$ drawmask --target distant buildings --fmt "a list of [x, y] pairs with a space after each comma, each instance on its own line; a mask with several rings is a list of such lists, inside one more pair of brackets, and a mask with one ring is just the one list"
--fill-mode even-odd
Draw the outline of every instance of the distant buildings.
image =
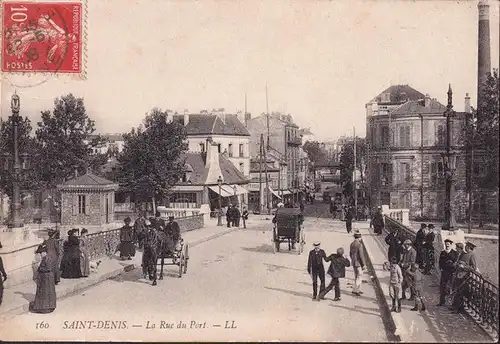
[[[446, 118], [442, 115], [447, 107], [407, 85], [394, 85], [385, 90], [366, 104], [367, 137], [368, 149], [368, 180], [371, 191], [371, 206], [387, 204], [392, 208], [409, 208], [411, 218], [421, 217], [432, 219], [442, 219], [444, 215], [444, 205], [445, 193], [442, 155], [445, 151], [446, 137]], [[452, 192], [452, 202], [456, 218], [466, 217], [466, 154], [462, 140], [462, 134], [465, 128], [467, 114], [458, 112], [452, 120], [451, 146], [456, 158], [456, 167]]]

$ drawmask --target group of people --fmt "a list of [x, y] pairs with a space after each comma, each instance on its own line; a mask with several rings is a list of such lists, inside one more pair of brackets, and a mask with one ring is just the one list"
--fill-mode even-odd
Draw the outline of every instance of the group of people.
[[90, 276], [90, 261], [88, 252], [86, 235], [88, 234], [88, 230], [84, 228], [80, 233], [78, 229], [73, 229], [68, 232], [68, 237], [63, 243], [63, 250], [61, 259], [60, 259], [59, 236], [59, 232], [53, 229], [49, 229], [48, 234], [48, 239], [38, 246], [35, 253], [40, 255], [40, 262], [36, 270], [35, 279], [37, 287], [34, 301], [30, 302], [29, 307], [30, 311], [36, 313], [50, 313], [54, 311], [56, 307], [56, 295], [55, 286], [59, 283], [61, 278], [68, 279], [72, 279]]
[[[358, 296], [364, 293], [361, 290], [363, 272], [366, 266], [365, 255], [359, 231], [354, 232], [354, 239], [350, 246], [350, 261], [344, 254], [344, 249], [341, 247], [337, 249], [336, 253], [327, 256], [324, 250], [320, 248], [320, 241], [313, 244], [314, 248], [309, 253], [307, 270], [312, 279], [313, 287], [313, 294], [312, 299], [318, 301], [325, 298], [325, 295], [334, 288], [334, 301], [340, 301], [340, 278], [345, 278], [346, 267], [353, 266], [355, 279], [352, 294]], [[325, 287], [325, 271], [323, 261], [331, 263], [326, 273], [332, 277], [329, 285]], [[320, 281], [319, 294], [318, 291], [318, 277]]]

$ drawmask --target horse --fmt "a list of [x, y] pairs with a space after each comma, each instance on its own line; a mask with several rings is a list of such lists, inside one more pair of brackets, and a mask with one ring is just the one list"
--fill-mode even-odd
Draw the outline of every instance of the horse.
[[[143, 248], [142, 265], [144, 278], [149, 277], [149, 280], [153, 281], [152, 285], [157, 286], [157, 268], [158, 258], [161, 258], [161, 267], [159, 280], [163, 280], [163, 270], [165, 257], [172, 253], [172, 242], [164, 232], [152, 226], [147, 226], [145, 232], [138, 234], [139, 241], [142, 242]], [[174, 263], [176, 258], [174, 254]]]

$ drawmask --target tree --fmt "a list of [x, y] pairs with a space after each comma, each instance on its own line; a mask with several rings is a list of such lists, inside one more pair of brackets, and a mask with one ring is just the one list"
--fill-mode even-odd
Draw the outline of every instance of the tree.
[[[344, 187], [344, 195], [348, 197], [353, 195], [354, 188], [353, 187], [354, 158], [354, 140], [351, 140], [342, 146], [340, 155], [341, 171], [341, 182]], [[366, 150], [365, 139], [360, 138], [356, 138], [356, 168], [363, 173], [365, 173], [363, 164], [366, 160]]]
[[309, 160], [315, 164], [322, 163], [326, 163], [327, 157], [327, 153], [324, 148], [323, 149], [318, 141], [306, 141], [303, 146], [303, 150], [307, 153]]
[[142, 125], [137, 128], [133, 128], [130, 132], [124, 135], [124, 148], [118, 159], [121, 166], [118, 177], [119, 182], [140, 199], [151, 199], [155, 208], [155, 200], [161, 200], [166, 196], [171, 187], [179, 181], [184, 171], [185, 160], [183, 156], [188, 147], [183, 126], [177, 122], [167, 122], [167, 112], [154, 108], [146, 117]]
[[40, 178], [45, 187], [51, 188], [71, 177], [76, 169], [81, 173], [90, 168], [95, 171], [107, 161], [107, 154], [94, 153], [94, 149], [106, 141], [100, 135], [90, 139], [95, 130], [95, 122], [88, 117], [82, 98], [76, 98], [71, 93], [55, 100], [52, 113], [48, 110], [42, 112], [42, 121], [37, 123], [39, 127], [36, 131], [36, 138], [40, 147], [40, 153], [38, 167]]
[[[12, 173], [13, 161], [14, 155], [13, 157], [12, 117], [9, 117], [7, 121], [0, 122], [0, 157], [7, 153], [10, 159], [9, 170], [5, 169], [3, 163], [0, 167], [0, 192], [4, 192], [10, 197], [12, 197], [12, 189], [13, 177]], [[18, 127], [18, 135], [19, 153], [27, 153], [32, 160], [38, 156], [38, 146], [36, 140], [31, 136], [32, 128], [30, 119], [26, 117], [20, 119]], [[37, 169], [32, 168], [21, 172], [20, 178], [21, 177], [20, 185], [21, 189], [30, 189], [37, 188], [38, 184], [38, 180]], [[37, 166], [32, 161], [31, 165]]]

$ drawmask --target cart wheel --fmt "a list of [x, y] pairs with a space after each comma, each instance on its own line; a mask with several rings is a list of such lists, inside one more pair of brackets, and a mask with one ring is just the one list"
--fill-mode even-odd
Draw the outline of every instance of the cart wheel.
[[277, 253], [276, 252], [276, 231], [274, 227], [273, 231], [272, 242], [273, 254]]
[[183, 269], [184, 261], [185, 257], [183, 253], [182, 252], [179, 258], [179, 278], [181, 278], [183, 274]]
[[187, 267], [189, 258], [188, 245], [188, 244], [185, 245], [184, 260], [184, 269], [183, 273], [186, 274], [187, 272]]
[[281, 243], [279, 239], [278, 240], [277, 239], [275, 243], [276, 249], [276, 251], [279, 252], [280, 250], [280, 243]]

